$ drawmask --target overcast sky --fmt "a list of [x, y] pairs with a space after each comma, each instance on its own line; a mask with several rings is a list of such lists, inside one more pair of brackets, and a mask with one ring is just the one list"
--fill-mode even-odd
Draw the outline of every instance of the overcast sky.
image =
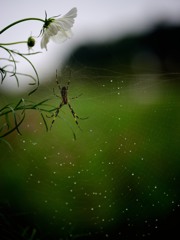
[[[0, 30], [14, 21], [24, 18], [31, 17], [44, 18], [46, 9], [49, 18], [50, 17], [61, 14], [63, 15], [73, 7], [77, 7], [78, 13], [73, 29], [74, 37], [65, 43], [58, 45], [52, 42], [48, 43], [48, 51], [44, 50], [42, 54], [40, 54], [33, 59], [33, 62], [39, 71], [40, 77], [54, 72], [57, 67], [59, 67], [59, 57], [62, 56], [62, 59], [75, 47], [85, 42], [104, 42], [117, 37], [122, 37], [126, 34], [145, 31], [152, 27], [159, 22], [163, 21], [172, 24], [180, 24], [180, 0], [32, 0], [28, 1], [22, 0], [1, 0], [1, 13]], [[9, 42], [26, 40], [29, 35], [38, 35], [42, 26], [42, 22], [25, 22], [8, 30], [2, 34], [0, 42]], [[34, 51], [40, 51], [40, 46], [38, 41]], [[24, 67], [23, 64], [20, 66]], [[45, 68], [44, 66], [49, 66]]]

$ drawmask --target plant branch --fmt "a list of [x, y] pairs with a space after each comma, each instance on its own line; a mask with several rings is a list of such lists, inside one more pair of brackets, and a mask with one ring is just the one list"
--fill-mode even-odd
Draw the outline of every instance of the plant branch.
[[8, 29], [12, 27], [13, 26], [25, 21], [38, 21], [45, 22], [45, 20], [38, 18], [26, 18], [24, 19], [23, 19], [16, 21], [5, 27], [5, 28], [0, 31], [0, 35], [1, 34], [7, 30]]

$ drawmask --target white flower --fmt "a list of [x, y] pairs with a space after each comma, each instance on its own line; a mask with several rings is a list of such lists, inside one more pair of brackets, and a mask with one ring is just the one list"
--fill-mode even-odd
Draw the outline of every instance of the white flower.
[[41, 42], [41, 48], [45, 48], [47, 51], [47, 44], [51, 38], [54, 42], [59, 43], [61, 43], [68, 39], [72, 37], [72, 33], [71, 29], [74, 23], [74, 19], [77, 15], [77, 10], [76, 8], [72, 8], [69, 12], [60, 18], [53, 18], [45, 19], [45, 22], [43, 26], [43, 36]]

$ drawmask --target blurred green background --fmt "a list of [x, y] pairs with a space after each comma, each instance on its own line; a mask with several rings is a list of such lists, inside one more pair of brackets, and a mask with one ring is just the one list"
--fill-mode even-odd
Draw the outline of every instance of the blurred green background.
[[[178, 72], [168, 72], [164, 69], [158, 70], [155, 60], [138, 62], [132, 67], [126, 62], [119, 61], [118, 55], [113, 54], [114, 59], [104, 64], [104, 58], [99, 58], [98, 63], [80, 61], [77, 54], [72, 55], [70, 66], [70, 79], [69, 96], [73, 97], [82, 94], [79, 98], [71, 100], [71, 105], [79, 117], [88, 117], [88, 119], [78, 121], [82, 131], [76, 125], [68, 106], [63, 106], [51, 130], [47, 133], [39, 111], [26, 111], [26, 119], [20, 128], [22, 135], [14, 133], [5, 138], [11, 144], [12, 150], [1, 140], [0, 145], [0, 223], [2, 239], [135, 239], [159, 237], [175, 233], [178, 229], [176, 219], [179, 212], [179, 159], [180, 113], [179, 80], [180, 76]], [[58, 89], [53, 75], [51, 83], [42, 86], [29, 99], [35, 102], [51, 97], [50, 105], [57, 107], [61, 100], [53, 95], [53, 87], [58, 95]], [[1, 95], [1, 104], [18, 102], [19, 97], [9, 97]], [[64, 86], [69, 79], [69, 75], [65, 74], [60, 80]], [[52, 119], [47, 117], [49, 127]], [[73, 131], [75, 132], [77, 140], [73, 139]], [[89, 55], [84, 54], [88, 59]]]

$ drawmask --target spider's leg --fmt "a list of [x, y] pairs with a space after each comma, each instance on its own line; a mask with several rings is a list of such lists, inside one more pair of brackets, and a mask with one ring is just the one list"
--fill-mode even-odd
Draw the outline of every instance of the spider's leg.
[[75, 122], [78, 126], [80, 129], [77, 119], [79, 119], [78, 115], [76, 114], [70, 104], [68, 102], [68, 105], [72, 114], [74, 118]]
[[68, 90], [70, 83], [70, 79], [67, 84], [66, 89]]
[[57, 70], [56, 71], [56, 84], [57, 84], [60, 91], [61, 91], [61, 87], [59, 81], [58, 82]]
[[79, 98], [82, 94], [78, 94], [80, 95], [70, 98], [72, 99], [76, 99]]
[[60, 98], [60, 96], [55, 93], [55, 89], [53, 87], [53, 93], [56, 97]]
[[71, 72], [70, 70], [70, 74], [68, 82], [66, 88], [68, 90], [70, 83], [71, 76]]
[[61, 103], [57, 109], [56, 110], [54, 114], [53, 115], [54, 117], [51, 124], [50, 129], [51, 130], [53, 123], [54, 125], [55, 120], [58, 115], [61, 108], [64, 104], [62, 101]]

